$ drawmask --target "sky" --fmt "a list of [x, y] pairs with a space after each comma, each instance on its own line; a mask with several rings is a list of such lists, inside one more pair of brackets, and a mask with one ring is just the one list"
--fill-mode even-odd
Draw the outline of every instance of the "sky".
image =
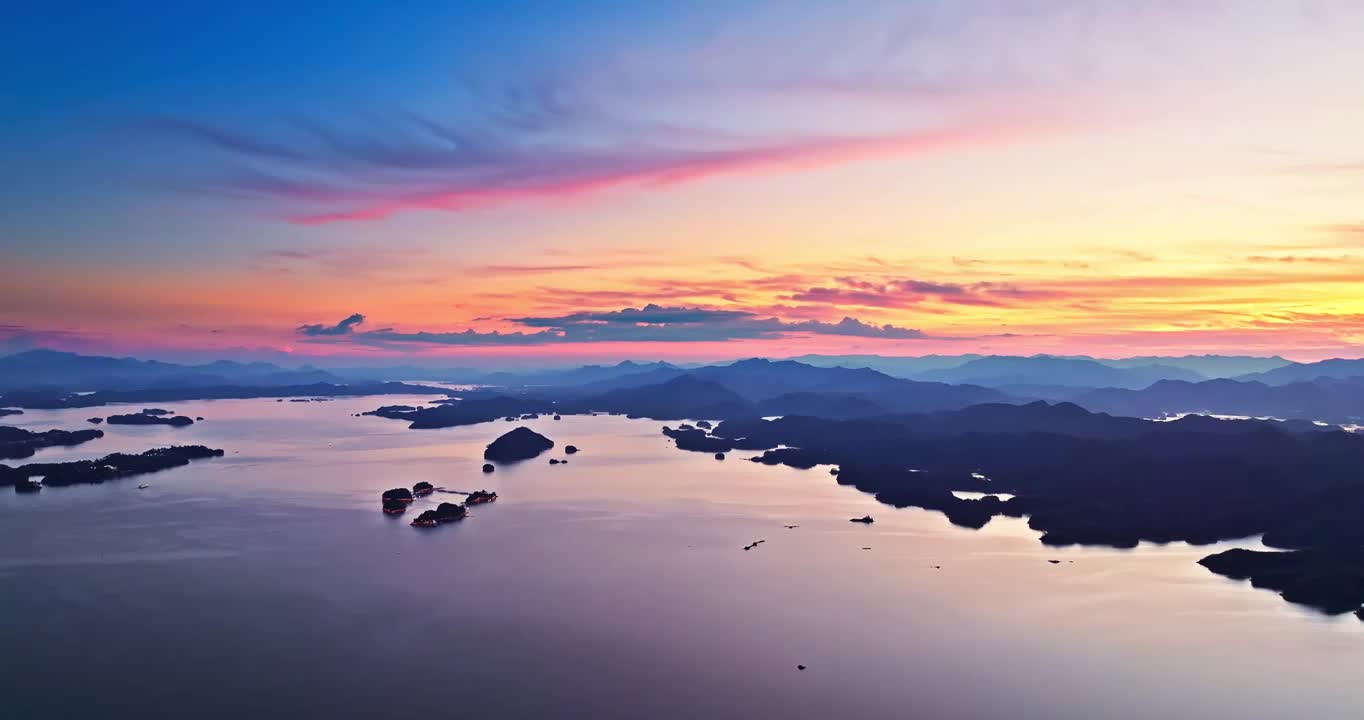
[[1307, 360], [1364, 356], [1364, 3], [1320, 1], [1120, 2], [1043, 0], [859, 2], [500, 2], [252, 3], [17, 3], [0, 37], [0, 354], [38, 347], [161, 358], [480, 364], [656, 359], [689, 361], [812, 353], [1129, 355], [1243, 353]]

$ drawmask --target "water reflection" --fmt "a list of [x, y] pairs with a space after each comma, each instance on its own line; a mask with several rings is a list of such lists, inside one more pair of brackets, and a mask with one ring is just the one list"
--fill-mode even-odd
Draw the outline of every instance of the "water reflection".
[[[427, 397], [304, 403], [234, 400], [176, 403], [171, 409], [207, 419], [189, 428], [117, 426], [86, 446], [42, 449], [35, 462], [84, 458], [178, 442], [224, 447], [227, 456], [141, 479], [0, 496], [0, 640], [11, 663], [0, 678], [8, 709], [16, 717], [64, 716], [99, 706], [154, 716], [239, 717], [244, 714], [364, 717], [427, 713], [481, 716], [710, 717], [1151, 718], [1351, 718], [1364, 701], [1356, 670], [1364, 660], [1364, 622], [1322, 616], [1203, 570], [1195, 559], [1230, 546], [1144, 545], [1133, 551], [1044, 547], [1022, 519], [996, 518], [980, 532], [953, 527], [938, 513], [884, 506], [818, 470], [803, 471], [675, 450], [653, 422], [605, 416], [523, 421], [558, 442], [583, 448], [567, 465], [548, 466], [548, 456], [481, 474], [481, 449], [512, 422], [418, 432], [386, 419], [352, 416], [380, 404], [421, 404]], [[448, 496], [436, 494], [396, 520], [379, 513], [378, 493], [421, 480], [454, 490], [496, 490], [501, 499], [458, 524], [419, 532], [405, 519]], [[86, 428], [84, 417], [123, 410], [32, 411], [5, 421], [35, 428]], [[871, 527], [846, 521], [869, 513]]]

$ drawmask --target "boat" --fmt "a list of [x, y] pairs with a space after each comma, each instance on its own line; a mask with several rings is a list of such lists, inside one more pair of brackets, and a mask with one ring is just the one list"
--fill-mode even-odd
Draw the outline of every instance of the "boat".
[[142, 483], [137, 486], [137, 489], [141, 490], [143, 489], [147, 489], [151, 486], [150, 485], [146, 483]]

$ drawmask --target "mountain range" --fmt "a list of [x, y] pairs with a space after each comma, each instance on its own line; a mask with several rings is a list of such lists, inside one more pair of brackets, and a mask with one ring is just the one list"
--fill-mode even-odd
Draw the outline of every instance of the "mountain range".
[[223, 360], [201, 365], [183, 365], [158, 361], [83, 355], [44, 349], [34, 349], [0, 358], [0, 391], [46, 387], [80, 391], [202, 387], [231, 385], [274, 386], [343, 382], [337, 375], [309, 366], [290, 369], [264, 362], [242, 363]]
[[[802, 361], [756, 359], [692, 367], [664, 362], [634, 362], [517, 372], [489, 372], [458, 368], [439, 369], [410, 366], [363, 368], [282, 367], [274, 364], [221, 361], [198, 365], [84, 355], [48, 350], [32, 350], [0, 358], [0, 389], [15, 406], [32, 391], [56, 392], [153, 393], [250, 387], [252, 396], [268, 396], [270, 389], [371, 385], [384, 380], [438, 379], [499, 388], [551, 402], [594, 405], [601, 410], [682, 417], [706, 415], [695, 411], [711, 406], [716, 417], [750, 413], [766, 415], [806, 414], [845, 418], [958, 408], [981, 403], [1024, 403], [1034, 400], [1067, 401], [1092, 410], [1141, 417], [1188, 412], [1304, 419], [1358, 425], [1364, 415], [1364, 360], [1339, 359], [1297, 364], [1278, 358], [1227, 356], [1150, 357], [1119, 360], [1054, 356], [935, 356], [896, 358], [873, 356], [805, 356]], [[1209, 379], [1194, 367], [1210, 373], [1262, 367], [1253, 373]]]

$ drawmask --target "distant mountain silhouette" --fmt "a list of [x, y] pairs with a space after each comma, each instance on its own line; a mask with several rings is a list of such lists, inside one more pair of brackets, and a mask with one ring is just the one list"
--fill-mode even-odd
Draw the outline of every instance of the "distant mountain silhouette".
[[[1059, 355], [1055, 356], [1033, 356], [1067, 360], [1087, 360], [1117, 369], [1130, 369], [1151, 365], [1191, 372], [1196, 375], [1183, 377], [1170, 375], [1171, 379], [1195, 380], [1237, 376], [1249, 373], [1257, 373], [1292, 364], [1283, 358], [1221, 355], [1143, 356], [1116, 359], [1091, 357], [1082, 355]], [[958, 355], [933, 355], [910, 357], [871, 355], [805, 355], [788, 359], [820, 367], [868, 367], [896, 377], [919, 379], [923, 373], [961, 367], [967, 363], [988, 357], [975, 354]], [[1020, 360], [1032, 359], [1024, 356], [988, 356]], [[1047, 384], [1033, 381], [1022, 384]]]
[[362, 367], [329, 367], [327, 371], [341, 378], [366, 381], [382, 380], [415, 382], [434, 381], [462, 384], [492, 386], [510, 389], [529, 387], [554, 387], [576, 385], [673, 367], [669, 362], [639, 362], [627, 360], [613, 365], [597, 365], [593, 364], [563, 368], [547, 368], [520, 370], [491, 370], [463, 367], [432, 367], [409, 365]]
[[[755, 405], [756, 414], [762, 416], [807, 415], [829, 418], [845, 418], [882, 416], [889, 412], [885, 406], [866, 394], [803, 392], [795, 392], [781, 395], [761, 401]], [[710, 416], [692, 415], [691, 417], [716, 417]]]
[[1269, 427], [1288, 432], [1319, 432], [1330, 430], [1307, 421], [1263, 422], [1258, 421], [1230, 422], [1199, 415], [1190, 415], [1175, 421], [1156, 423], [1141, 418], [1118, 416], [1089, 411], [1073, 402], [1050, 403], [1038, 401], [1022, 405], [1008, 404], [983, 404], [952, 411], [889, 417], [885, 418], [916, 432], [932, 435], [959, 435], [969, 433], [1050, 433], [1082, 438], [1106, 439], [1131, 438], [1154, 434], [1198, 432], [1221, 434], [1233, 434], [1253, 432]]
[[1202, 375], [1189, 370], [1167, 365], [1149, 364], [1123, 368], [1115, 368], [1092, 359], [1055, 357], [1038, 355], [1029, 357], [990, 356], [970, 361], [956, 367], [923, 372], [913, 377], [918, 380], [957, 383], [970, 383], [991, 387], [1028, 385], [1101, 388], [1099, 387], [1143, 388], [1159, 380], [1172, 379], [1195, 381], [1205, 379]]
[[1220, 379], [1196, 383], [1176, 381], [1162, 381], [1142, 390], [1098, 389], [1075, 396], [1073, 401], [1088, 409], [1116, 414], [1153, 417], [1166, 413], [1190, 412], [1265, 417], [1293, 418], [1338, 423], [1358, 423], [1364, 420], [1364, 380], [1303, 382], [1274, 386], [1262, 383]]
[[1364, 359], [1329, 359], [1312, 363], [1295, 363], [1263, 372], [1243, 375], [1235, 379], [1246, 381], [1256, 381], [1271, 385], [1282, 385], [1300, 382], [1310, 382], [1320, 378], [1339, 379], [1364, 378]]
[[1159, 365], [1179, 368], [1191, 371], [1209, 379], [1230, 378], [1250, 373], [1262, 372], [1295, 363], [1278, 356], [1206, 355], [1187, 355], [1183, 356], [1136, 356], [1116, 359], [1102, 358], [1089, 358], [1116, 368], [1128, 368], [1145, 365]]
[[819, 368], [792, 361], [749, 359], [726, 365], [709, 366], [688, 370], [662, 369], [567, 389], [549, 397], [559, 397], [567, 407], [620, 412], [659, 419], [735, 417], [782, 414], [799, 411], [830, 417], [843, 417], [956, 408], [984, 402], [1008, 402], [1008, 395], [983, 387], [920, 382], [896, 378], [869, 369]]
[[344, 385], [325, 383], [314, 383], [306, 385], [255, 386], [251, 385], [198, 386], [178, 388], [152, 388], [136, 390], [107, 390], [88, 393], [79, 393], [47, 389], [10, 391], [0, 396], [0, 404], [36, 409], [81, 408], [123, 403], [167, 402], [208, 399], [345, 397], [373, 395], [408, 394], [443, 395], [448, 391], [441, 388], [399, 383], [358, 384]]
[[323, 382], [340, 383], [341, 379], [333, 374], [314, 368], [287, 369], [267, 363], [242, 363], [219, 361], [205, 365], [190, 366], [147, 360], [82, 355], [39, 348], [0, 358], [0, 391], [46, 387], [75, 391], [164, 389], [232, 385], [274, 386], [309, 384]]
[[686, 374], [656, 385], [617, 389], [566, 404], [563, 411], [572, 412], [576, 409], [581, 411], [600, 410], [656, 419], [701, 418], [721, 418], [748, 415], [754, 412], [752, 405], [732, 389], [717, 382], [704, 380], [695, 375]]
[[960, 408], [984, 402], [1008, 402], [1012, 398], [997, 391], [977, 386], [919, 382], [895, 378], [869, 369], [817, 368], [794, 362], [754, 359], [687, 370], [666, 366], [569, 387], [531, 387], [518, 389], [514, 395], [496, 389], [461, 393], [462, 400], [419, 409], [381, 409], [371, 414], [411, 421], [413, 428], [458, 426], [528, 413], [558, 412], [563, 413], [608, 412], [663, 420], [693, 418], [725, 419], [800, 412], [829, 417], [854, 417]]
[[477, 383], [486, 385], [517, 386], [556, 386], [579, 385], [659, 370], [676, 370], [674, 365], [664, 362], [639, 363], [627, 360], [614, 365], [586, 365], [569, 369], [517, 373], [511, 372], [496, 372], [484, 374], [477, 378]]
[[956, 367], [984, 356], [977, 354], [909, 356], [886, 356], [870, 354], [850, 355], [829, 355], [810, 354], [785, 359], [817, 367], [869, 368], [895, 377], [910, 378], [924, 372]]
[[905, 392], [913, 392], [922, 396], [926, 404], [945, 406], [955, 404], [959, 406], [1003, 398], [1002, 394], [982, 388], [949, 389], [944, 384], [920, 383], [894, 377], [866, 368], [855, 369], [838, 367], [826, 368], [815, 367], [792, 361], [775, 361], [755, 358], [724, 365], [703, 367], [689, 371], [693, 376], [723, 384], [753, 403], [792, 393], [805, 392], [847, 394], [889, 394], [902, 402]]

